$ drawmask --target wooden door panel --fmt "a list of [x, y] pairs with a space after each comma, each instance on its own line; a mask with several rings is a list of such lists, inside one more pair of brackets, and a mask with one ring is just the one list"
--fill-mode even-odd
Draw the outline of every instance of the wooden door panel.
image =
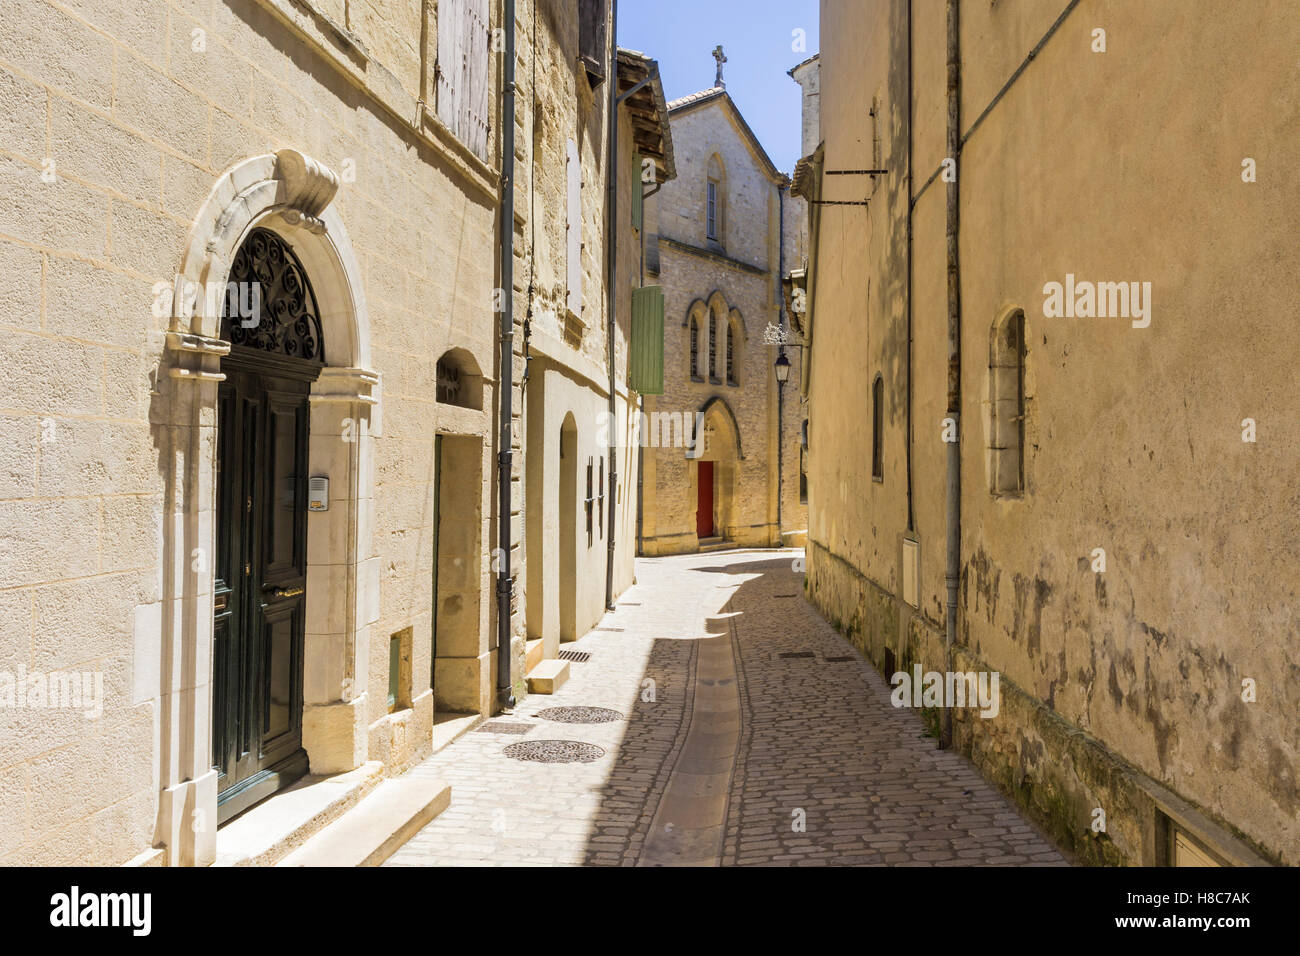
[[702, 461], [698, 463], [697, 537], [704, 538], [711, 537], [714, 532], [713, 509], [713, 461]]
[[219, 803], [226, 816], [287, 782], [286, 764], [306, 765], [301, 752], [302, 668], [305, 614], [306, 532], [306, 482], [309, 411], [307, 393], [310, 383], [253, 371], [231, 369], [219, 395], [217, 559], [214, 590], [213, 765], [219, 772]]

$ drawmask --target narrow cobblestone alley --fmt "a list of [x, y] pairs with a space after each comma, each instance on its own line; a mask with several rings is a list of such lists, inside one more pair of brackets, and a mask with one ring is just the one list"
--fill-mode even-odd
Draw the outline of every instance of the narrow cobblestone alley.
[[[531, 695], [510, 714], [490, 720], [411, 770], [452, 784], [452, 805], [397, 852], [386, 865], [756, 865], [760, 864], [1065, 865], [1063, 856], [958, 754], [936, 750], [917, 713], [892, 707], [887, 683], [802, 597], [802, 577], [791, 569], [795, 552], [749, 551], [637, 560], [638, 582], [594, 630], [566, 648], [591, 655], [571, 665], [571, 679], [553, 696]], [[570, 763], [511, 758], [510, 747], [563, 740]], [[619, 717], [601, 722], [564, 722], [610, 715], [557, 710], [576, 707], [612, 709]], [[536, 748], [540, 757], [565, 755], [553, 746]]]

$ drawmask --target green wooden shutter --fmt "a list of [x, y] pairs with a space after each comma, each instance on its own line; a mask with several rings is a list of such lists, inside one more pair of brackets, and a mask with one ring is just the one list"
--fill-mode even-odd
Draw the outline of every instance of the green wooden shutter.
[[633, 165], [631, 215], [632, 226], [638, 230], [642, 229], [643, 209], [642, 156], [638, 153], [633, 155]]
[[649, 286], [632, 291], [632, 338], [629, 371], [629, 387], [644, 395], [663, 395], [664, 341], [665, 310], [662, 286]]

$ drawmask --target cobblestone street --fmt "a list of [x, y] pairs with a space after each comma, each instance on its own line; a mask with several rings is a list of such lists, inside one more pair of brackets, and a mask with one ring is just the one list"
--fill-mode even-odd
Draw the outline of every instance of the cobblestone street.
[[[637, 560], [638, 582], [594, 630], [564, 649], [589, 653], [587, 661], [570, 663], [570, 680], [553, 696], [531, 695], [513, 712], [481, 725], [410, 771], [442, 779], [452, 786], [452, 805], [392, 856], [387, 865], [786, 865], [790, 864], [977, 865], [1065, 865], [1063, 856], [958, 754], [936, 750], [917, 713], [891, 706], [888, 685], [802, 597], [802, 576], [791, 571], [796, 552], [738, 552]], [[533, 740], [587, 743], [577, 763], [512, 759], [506, 748]], [[603, 723], [566, 723], [552, 708], [606, 708], [620, 717]]]

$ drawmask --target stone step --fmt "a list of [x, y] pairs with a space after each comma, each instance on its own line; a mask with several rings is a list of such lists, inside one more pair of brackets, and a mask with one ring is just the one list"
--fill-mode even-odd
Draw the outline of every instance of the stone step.
[[529, 693], [544, 694], [553, 694], [567, 681], [569, 674], [569, 662], [564, 660], [553, 659], [541, 661], [526, 674]]
[[705, 539], [700, 539], [698, 550], [702, 553], [733, 549], [735, 545], [733, 541], [720, 538], [709, 538]]
[[539, 663], [543, 660], [544, 652], [544, 641], [539, 638], [526, 641], [526, 648], [525, 673], [529, 672]]
[[440, 780], [408, 776], [385, 781], [357, 805], [277, 864], [278, 866], [341, 867], [378, 866], [450, 804], [451, 787]]
[[382, 762], [370, 761], [351, 771], [328, 776], [307, 776], [287, 789], [268, 798], [221, 827], [217, 835], [217, 855], [213, 866], [271, 866], [299, 848], [353, 808], [379, 785], [383, 778]]

